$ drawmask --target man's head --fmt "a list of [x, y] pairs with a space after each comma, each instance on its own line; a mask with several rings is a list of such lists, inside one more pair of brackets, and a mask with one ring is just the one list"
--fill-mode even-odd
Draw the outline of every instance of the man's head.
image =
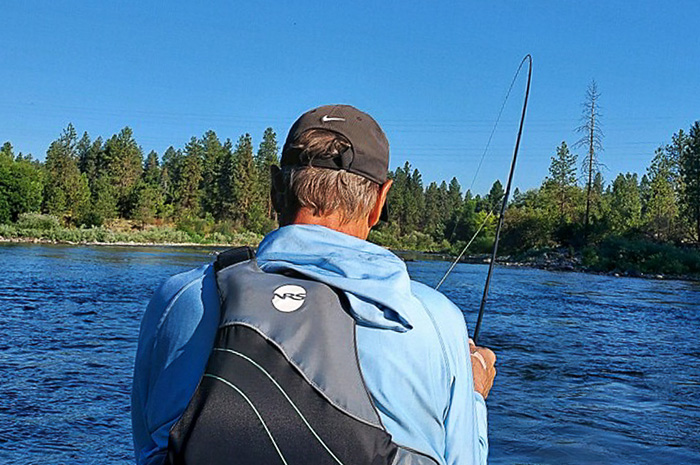
[[281, 225], [296, 223], [319, 224], [365, 239], [370, 230], [380, 219], [386, 219], [385, 201], [391, 182], [387, 177], [389, 158], [389, 146], [385, 135], [377, 123], [368, 115], [350, 106], [344, 105], [332, 105], [317, 108], [303, 114], [292, 126], [282, 151], [281, 168], [273, 167], [272, 202], [279, 215]]

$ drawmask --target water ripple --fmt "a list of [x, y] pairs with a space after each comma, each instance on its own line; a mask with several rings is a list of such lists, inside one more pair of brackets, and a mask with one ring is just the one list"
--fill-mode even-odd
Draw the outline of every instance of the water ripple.
[[[491, 464], [700, 464], [700, 285], [691, 283], [498, 268], [495, 273], [480, 343], [494, 347], [499, 356], [497, 381], [489, 398]], [[0, 244], [0, 425], [0, 463], [43, 464], [132, 464], [129, 394], [140, 318], [154, 289], [169, 276], [212, 260], [209, 251], [159, 248], [80, 247]], [[478, 265], [459, 265], [441, 289], [464, 310], [468, 324], [473, 325], [487, 267]], [[409, 262], [411, 276], [434, 286], [448, 265], [440, 262]]]

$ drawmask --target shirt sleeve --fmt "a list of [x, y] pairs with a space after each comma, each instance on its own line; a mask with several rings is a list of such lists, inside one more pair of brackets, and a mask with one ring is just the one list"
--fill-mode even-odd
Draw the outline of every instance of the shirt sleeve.
[[477, 422], [477, 427], [479, 440], [480, 456], [480, 464], [485, 465], [487, 464], [487, 459], [489, 450], [488, 433], [487, 409], [485, 401], [482, 395], [477, 392], [474, 393], [475, 399], [475, 410]]
[[471, 361], [469, 353], [467, 328], [460, 311], [458, 315], [460, 321], [455, 320], [449, 329], [450, 337], [446, 338], [447, 352], [453, 379], [449, 404], [444, 422], [446, 438], [445, 458], [447, 464], [452, 465], [478, 464], [486, 465], [488, 455], [487, 416], [487, 410], [483, 397], [478, 393], [474, 389]]
[[169, 430], [180, 417], [194, 392], [203, 372], [215, 338], [219, 312], [218, 294], [212, 267], [206, 266], [195, 270], [172, 277], [156, 291], [147, 308], [142, 320], [136, 357], [132, 394], [132, 423], [136, 463], [141, 464], [158, 465], [163, 462], [167, 449]]

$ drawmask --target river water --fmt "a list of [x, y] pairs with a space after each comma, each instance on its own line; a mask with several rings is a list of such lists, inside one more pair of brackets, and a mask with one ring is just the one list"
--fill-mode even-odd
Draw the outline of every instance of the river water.
[[[493, 347], [498, 356], [498, 379], [488, 399], [492, 464], [700, 464], [700, 284], [676, 281], [658, 281], [524, 269], [496, 269], [480, 343]], [[169, 276], [212, 260], [211, 251], [203, 249], [120, 247], [84, 247], [0, 244], [0, 464], [124, 464], [133, 462], [129, 410], [129, 393], [140, 318], [154, 289]], [[464, 310], [469, 327], [473, 325], [487, 267], [479, 265], [459, 265], [441, 289]], [[408, 262], [413, 278], [434, 286], [448, 265], [443, 262]]]

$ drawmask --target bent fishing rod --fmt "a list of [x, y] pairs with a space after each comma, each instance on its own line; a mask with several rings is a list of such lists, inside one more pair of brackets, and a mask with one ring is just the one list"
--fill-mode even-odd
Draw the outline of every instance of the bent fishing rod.
[[[524, 64], [528, 62], [528, 70], [527, 81], [518, 131], [505, 192], [502, 200], [490, 262], [478, 314], [477, 321], [472, 339], [476, 345], [482, 322], [494, 267], [495, 265], [501, 231], [508, 202], [523, 130], [530, 92], [532, 72], [532, 56], [528, 53], [521, 62], [514, 76], [499, 113], [474, 177], [475, 180], [485, 155], [501, 116], [514, 84], [522, 69]], [[452, 271], [493, 213], [491, 211], [459, 255], [454, 261], [436, 287], [437, 290]]]

